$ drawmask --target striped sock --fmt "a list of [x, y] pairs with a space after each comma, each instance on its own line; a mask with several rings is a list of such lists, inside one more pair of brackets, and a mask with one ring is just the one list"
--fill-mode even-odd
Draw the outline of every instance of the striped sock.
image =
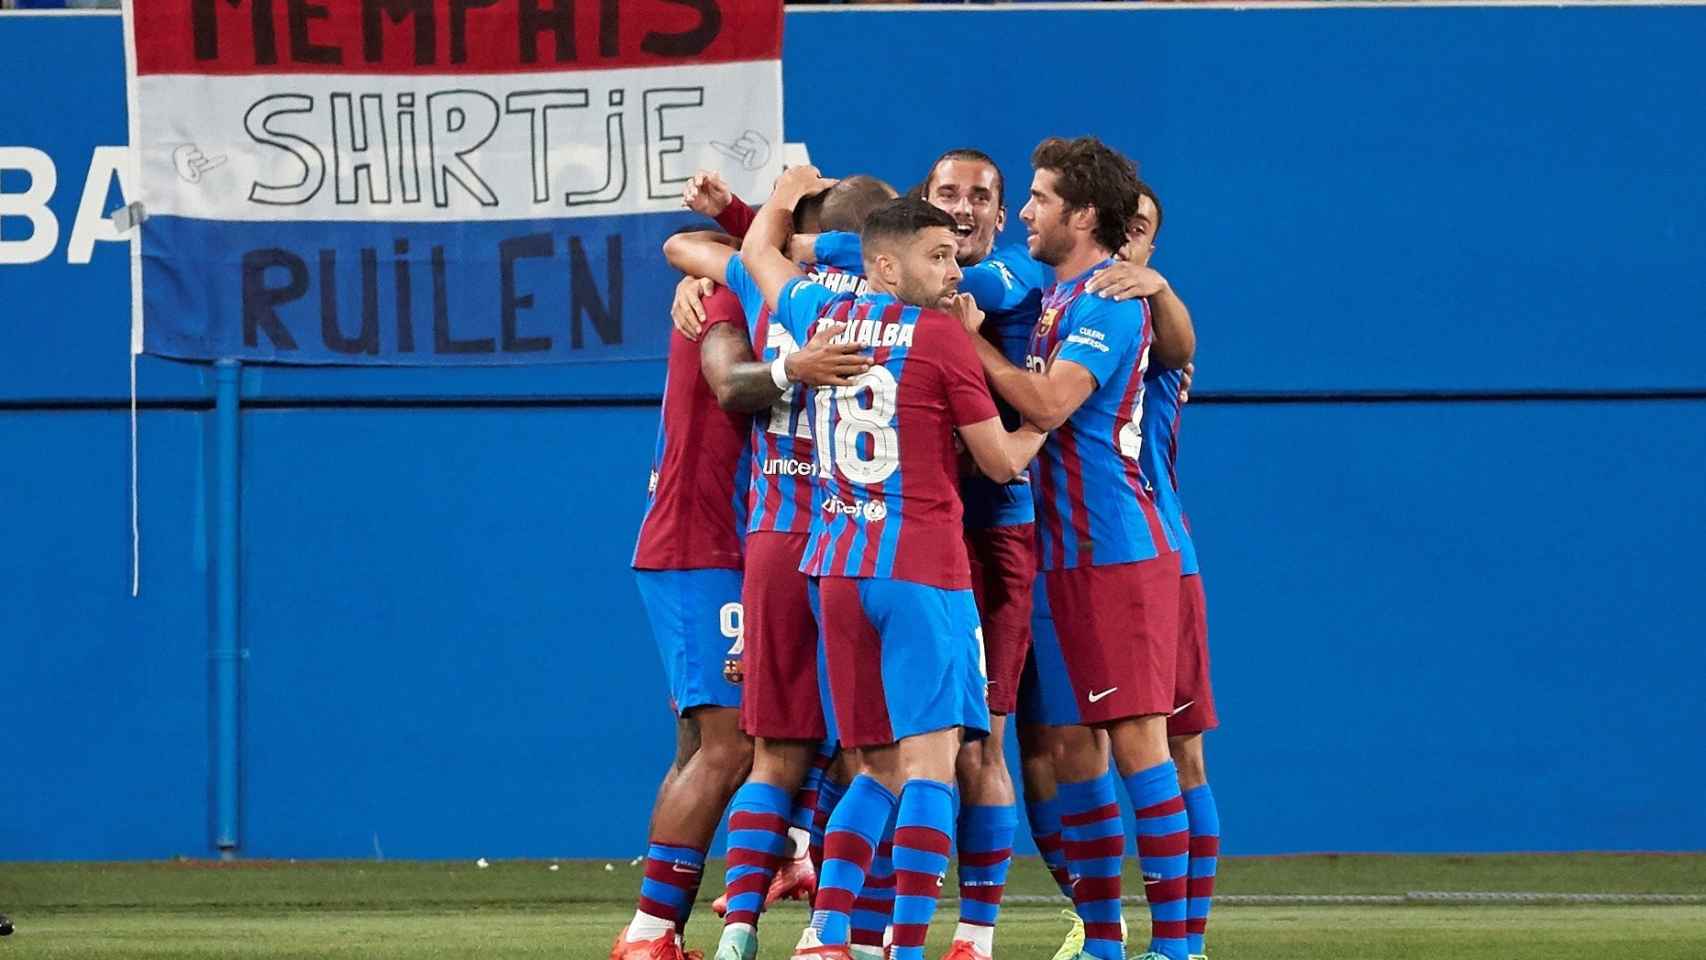
[[634, 920], [630, 924], [629, 939], [653, 939], [672, 926], [678, 929], [686, 924], [703, 872], [705, 851], [654, 843], [649, 846], [640, 895]]
[[895, 896], [895, 874], [893, 862], [893, 844], [895, 829], [895, 819], [891, 818], [885, 829], [865, 878], [864, 885], [855, 901], [851, 922], [850, 945], [869, 948], [878, 955], [883, 951], [885, 931], [892, 922]]
[[960, 905], [959, 924], [954, 939], [970, 939], [983, 953], [990, 953], [994, 927], [997, 921], [1012, 857], [1012, 843], [1017, 824], [1017, 812], [1014, 804], [981, 806], [965, 806], [961, 808], [957, 829]]
[[902, 792], [896, 819], [894, 854], [895, 892], [892, 960], [922, 960], [930, 922], [936, 908], [952, 847], [955, 811], [955, 796], [951, 785], [931, 780], [914, 779], [907, 782]]
[[1026, 801], [1026, 811], [1034, 841], [1046, 867], [1064, 896], [1071, 900], [1072, 892], [1072, 879], [1067, 865], [1061, 830], [1061, 805], [1058, 796], [1038, 801]]
[[1136, 826], [1138, 849], [1151, 916], [1152, 936], [1149, 949], [1172, 960], [1187, 960], [1187, 878], [1189, 867], [1189, 824], [1173, 761], [1169, 760], [1124, 778], [1127, 791], [1136, 810]]
[[1187, 927], [1187, 950], [1190, 955], [1205, 954], [1205, 936], [1208, 917], [1211, 909], [1220, 838], [1220, 825], [1217, 806], [1207, 783], [1183, 793], [1190, 829]]
[[825, 778], [825, 771], [835, 756], [836, 748], [833, 743], [825, 742], [820, 745], [817, 753], [802, 785], [794, 797], [794, 803], [790, 817], [790, 826], [810, 832], [814, 823], [819, 795], [819, 789]]
[[1085, 926], [1085, 952], [1098, 960], [1124, 960], [1121, 932], [1121, 873], [1125, 840], [1120, 808], [1111, 779], [1105, 775], [1089, 781], [1058, 783], [1058, 796], [1061, 806], [1065, 856], [1076, 881], [1071, 888], [1075, 909]]
[[788, 855], [788, 796], [782, 789], [770, 784], [748, 782], [740, 787], [732, 801], [729, 821], [725, 883], [727, 902], [725, 925], [739, 923], [756, 926], [770, 882]]
[[851, 915], [857, 892], [861, 890], [886, 824], [894, 813], [897, 801], [894, 794], [873, 778], [862, 774], [854, 779], [829, 819], [825, 836], [824, 857], [811, 924], [824, 945], [846, 945], [849, 941]]
[[684, 934], [703, 882], [704, 872], [702, 868], [692, 880], [691, 884], [686, 893], [686, 899], [675, 920], [674, 926], [677, 934]]
[[820, 875], [823, 868], [825, 835], [828, 823], [836, 807], [849, 788], [847, 785], [837, 783], [825, 777], [819, 784], [816, 804], [810, 827], [810, 842], [808, 848], [808, 854], [815, 872]]

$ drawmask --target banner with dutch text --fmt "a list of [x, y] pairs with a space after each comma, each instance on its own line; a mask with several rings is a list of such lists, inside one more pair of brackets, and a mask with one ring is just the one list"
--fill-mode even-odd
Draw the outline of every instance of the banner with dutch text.
[[130, 118], [142, 219], [132, 272], [136, 324], [144, 352], [191, 359], [231, 358], [296, 363], [501, 364], [647, 358], [665, 355], [672, 279], [662, 266], [659, 247], [668, 234], [697, 220], [679, 205], [683, 184], [700, 166], [720, 170], [738, 195], [762, 198], [781, 166], [780, 0], [126, 0]]

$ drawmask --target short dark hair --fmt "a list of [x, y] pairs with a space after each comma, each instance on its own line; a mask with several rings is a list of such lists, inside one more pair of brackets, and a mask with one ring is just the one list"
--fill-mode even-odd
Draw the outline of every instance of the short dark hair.
[[1163, 210], [1161, 202], [1154, 190], [1146, 181], [1140, 181], [1139, 188], [1139, 197], [1148, 197], [1151, 201], [1155, 208], [1155, 220], [1152, 226], [1150, 234], [1152, 240], [1160, 234], [1163, 218]]
[[978, 149], [961, 147], [947, 150], [931, 163], [925, 179], [919, 189], [920, 196], [926, 198], [936, 170], [943, 161], [958, 160], [986, 163], [995, 171], [995, 192], [999, 209], [1005, 209], [1004, 190], [1004, 176], [997, 162], [988, 154]]
[[868, 254], [874, 247], [910, 238], [919, 231], [933, 227], [942, 227], [952, 231], [958, 226], [952, 216], [932, 205], [912, 196], [902, 196], [888, 201], [872, 211], [866, 219], [861, 230], [861, 245]]
[[867, 216], [875, 209], [897, 196], [894, 188], [885, 181], [870, 175], [856, 174], [842, 179], [824, 193], [819, 217], [822, 230], [856, 232], [860, 230]]
[[829, 191], [825, 190], [801, 198], [794, 209], [792, 217], [793, 228], [795, 232], [806, 232], [809, 219], [815, 215], [818, 219], [818, 225], [821, 229], [821, 212]]
[[1097, 212], [1096, 241], [1111, 252], [1124, 246], [1127, 227], [1136, 213], [1140, 185], [1135, 164], [1094, 137], [1086, 136], [1068, 140], [1057, 136], [1043, 140], [1033, 152], [1031, 160], [1033, 168], [1051, 170], [1057, 177], [1055, 189], [1071, 210], [1095, 207]]

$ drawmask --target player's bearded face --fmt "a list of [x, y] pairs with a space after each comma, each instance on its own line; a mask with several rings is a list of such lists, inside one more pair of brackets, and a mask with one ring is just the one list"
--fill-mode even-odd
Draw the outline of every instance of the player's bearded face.
[[1072, 250], [1073, 238], [1068, 222], [1071, 211], [1065, 202], [1054, 190], [1055, 173], [1046, 169], [1038, 169], [1035, 173], [1028, 202], [1021, 212], [1021, 217], [1027, 228], [1029, 253], [1040, 262], [1054, 266], [1063, 261]]
[[896, 289], [903, 302], [919, 306], [942, 307], [955, 294], [962, 274], [956, 257], [958, 245], [954, 232], [944, 227], [930, 227], [917, 233], [900, 259], [900, 277]]
[[1005, 225], [1005, 216], [996, 169], [990, 164], [978, 160], [948, 159], [938, 164], [929, 177], [926, 201], [953, 216], [956, 222], [957, 258], [961, 265], [971, 265], [987, 257], [992, 249], [995, 236]]

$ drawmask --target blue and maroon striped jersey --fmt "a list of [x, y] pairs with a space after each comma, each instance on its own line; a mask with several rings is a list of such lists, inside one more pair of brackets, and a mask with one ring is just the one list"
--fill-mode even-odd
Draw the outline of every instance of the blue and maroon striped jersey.
[[[648, 490], [648, 501], [631, 566], [637, 569], [662, 570], [717, 568], [742, 569], [750, 457], [747, 446], [752, 416], [724, 411], [700, 371], [700, 343], [672, 331], [662, 407]], [[708, 326], [725, 321], [744, 331], [740, 302], [726, 289], [720, 288], [704, 300]]]
[[1182, 371], [1154, 367], [1145, 376], [1142, 427], [1143, 442], [1142, 471], [1145, 480], [1156, 492], [1156, 501], [1165, 525], [1179, 547], [1182, 575], [1199, 573], [1197, 556], [1179, 493], [1176, 468], [1178, 439], [1182, 417], [1181, 393], [1183, 385]]
[[[997, 247], [987, 258], [965, 269], [958, 289], [971, 295], [987, 316], [981, 331], [1014, 364], [1023, 366], [1045, 291], [1054, 284], [1053, 270], [1031, 256], [1025, 243]], [[1025, 477], [1000, 485], [976, 473], [963, 476], [961, 486], [966, 528], [981, 529], [1031, 523], [1034, 519], [1033, 496]], [[835, 232], [819, 235], [814, 251], [819, 261], [842, 268], [863, 263], [858, 234]], [[996, 402], [1007, 428], [1016, 429], [1021, 418], [997, 397]]]
[[1026, 360], [1027, 369], [1039, 372], [1062, 359], [1083, 365], [1095, 378], [1096, 387], [1080, 407], [1046, 441], [1031, 476], [1037, 514], [1040, 569], [1050, 570], [1141, 561], [1177, 549], [1156, 508], [1155, 492], [1142, 476], [1144, 380], [1153, 333], [1146, 301], [1117, 302], [1083, 290], [1090, 277], [1113, 261], [1105, 260], [1076, 277], [1059, 284], [1045, 297]]
[[[792, 384], [772, 405], [752, 418], [752, 467], [748, 532], [771, 532], [808, 533], [813, 513], [814, 450], [808, 414], [809, 389]], [[757, 349], [759, 359], [770, 363], [804, 345], [775, 320], [748, 278], [737, 282], [738, 288], [748, 291], [742, 298], [748, 336]], [[864, 292], [866, 285], [862, 274], [826, 266], [815, 269], [807, 276], [832, 288], [854, 294]], [[747, 276], [734, 260], [727, 272]]]
[[[970, 293], [986, 316], [981, 332], [1015, 365], [1023, 366], [1046, 290], [1054, 284], [1053, 269], [1035, 260], [1023, 243], [995, 249], [990, 256], [965, 270], [959, 286], [962, 292]], [[967, 528], [981, 529], [1031, 523], [1035, 520], [1033, 496], [1027, 476], [1000, 485], [977, 473], [962, 479], [961, 491], [965, 506]], [[1019, 425], [1019, 416], [997, 398], [1005, 425], [1011, 430]]]
[[[806, 342], [820, 322], [847, 323], [841, 337], [870, 348], [875, 365], [859, 377], [856, 386], [810, 391], [810, 414], [817, 458], [817, 502], [801, 570], [812, 575], [899, 579], [947, 589], [969, 589], [970, 577], [964, 545], [954, 429], [998, 416], [971, 343], [958, 321], [943, 312], [906, 305], [886, 294], [849, 295], [800, 277], [784, 287], [774, 319], [799, 342]], [[751, 278], [731, 261], [727, 279], [738, 292]]]

